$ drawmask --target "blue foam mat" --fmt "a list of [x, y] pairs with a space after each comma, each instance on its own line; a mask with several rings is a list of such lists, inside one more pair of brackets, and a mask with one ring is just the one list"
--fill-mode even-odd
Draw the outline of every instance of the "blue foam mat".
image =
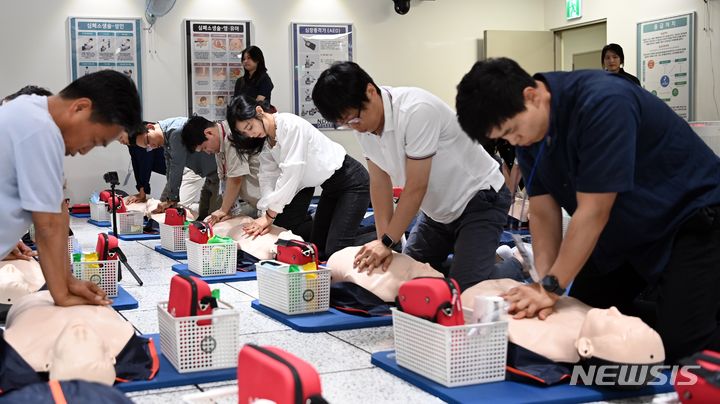
[[70, 216], [78, 218], [90, 218], [90, 213], [69, 213]]
[[159, 334], [146, 334], [144, 337], [153, 339], [158, 354], [160, 365], [158, 372], [153, 380], [145, 381], [135, 381], [115, 384], [115, 388], [123, 392], [129, 392], [165, 388], [231, 380], [236, 379], [237, 375], [237, 368], [232, 368], [217, 370], [182, 373], [178, 372], [162, 353]]
[[89, 218], [87, 222], [94, 225], [98, 227], [111, 227], [110, 221], [97, 221]]
[[118, 296], [113, 298], [112, 297], [113, 303], [111, 306], [116, 310], [128, 310], [135, 309], [139, 307], [138, 302], [132, 295], [125, 290], [122, 286], [118, 285]]
[[[128, 235], [122, 234], [117, 237], [121, 240], [128, 241], [132, 241], [153, 240], [160, 239], [160, 234], [142, 234], [126, 234]], [[109, 231], [107, 234], [114, 235], [114, 231]]]
[[449, 403], [468, 403], [492, 401], [494, 403], [570, 403], [607, 400], [654, 395], [673, 391], [673, 385], [669, 383], [657, 386], [649, 386], [639, 390], [629, 391], [619, 391], [587, 386], [571, 386], [567, 384], [545, 387], [509, 381], [498, 382], [451, 388], [445, 387], [413, 372], [397, 365], [394, 350], [377, 352], [371, 355], [371, 363], [423, 390]]
[[[239, 271], [233, 274], [199, 277], [199, 278], [208, 283], [222, 283], [229, 282], [248, 281], [256, 279], [256, 271], [248, 272], [243, 272]], [[187, 264], [176, 264], [172, 266], [172, 271], [173, 271], [179, 274], [198, 277], [198, 275], [190, 271]]]
[[170, 258], [177, 260], [183, 260], [187, 259], [187, 253], [186, 251], [176, 252], [171, 251], [164, 248], [160, 245], [155, 245], [154, 250]]
[[325, 312], [293, 315], [287, 315], [263, 305], [257, 299], [252, 301], [251, 306], [254, 309], [300, 332], [322, 332], [366, 328], [392, 325], [392, 316], [374, 317], [365, 317], [348, 314], [332, 308]]

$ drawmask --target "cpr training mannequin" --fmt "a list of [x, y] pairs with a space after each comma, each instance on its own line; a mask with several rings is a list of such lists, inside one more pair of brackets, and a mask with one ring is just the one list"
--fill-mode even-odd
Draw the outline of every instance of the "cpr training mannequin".
[[[43, 381], [37, 372], [49, 372], [49, 377], [60, 380], [80, 379], [110, 385], [114, 383], [117, 376], [127, 380], [152, 378], [157, 368], [153, 352], [152, 344], [149, 340], [136, 336], [132, 325], [121, 317], [111, 307], [82, 305], [67, 307], [56, 306], [47, 291], [40, 291], [20, 298], [9, 312], [3, 337], [0, 367], [0, 388], [4, 391], [20, 387], [29, 382]], [[18, 356], [23, 360], [14, 360]]]
[[278, 238], [288, 240], [293, 239], [298, 240], [302, 240], [302, 238], [283, 228], [271, 224], [271, 231], [264, 235], [254, 238], [245, 234], [244, 229], [245, 225], [253, 223], [254, 219], [248, 216], [237, 216], [214, 225], [213, 230], [214, 234], [234, 239], [238, 244], [238, 248], [259, 260], [274, 259], [277, 249], [275, 244]]
[[[165, 223], [165, 213], [151, 213], [157, 208], [160, 203], [160, 201], [156, 199], [148, 199], [147, 202], [137, 202], [127, 205], [127, 211], [140, 211], [144, 213], [144, 216], [149, 217], [159, 223]], [[193, 220], [196, 216], [197, 212], [194, 212], [186, 208], [186, 215], [187, 220]]]
[[0, 305], [12, 305], [18, 298], [39, 290], [45, 282], [39, 263], [34, 260], [11, 260], [7, 261], [0, 261]]
[[[638, 318], [622, 315], [616, 308], [604, 309], [594, 309], [571, 297], [561, 296], [555, 306], [552, 314], [544, 320], [537, 318], [514, 319], [508, 315], [508, 337], [509, 341], [556, 362], [576, 363], [583, 359], [596, 358], [617, 364], [647, 364], [662, 363], [665, 358], [662, 342], [658, 334]], [[472, 310], [475, 296], [497, 296], [522, 283], [506, 279], [484, 281], [466, 290], [460, 297], [465, 310]]]
[[370, 273], [364, 272], [360, 273], [353, 266], [356, 254], [361, 247], [347, 247], [331, 255], [326, 265], [331, 269], [332, 283], [349, 282], [357, 284], [376, 295], [385, 302], [394, 302], [401, 284], [416, 277], [443, 277], [443, 275], [428, 264], [421, 263], [406, 255], [393, 252], [393, 258], [389, 268], [384, 272], [379, 268]]
[[4, 321], [10, 308], [16, 301], [22, 297], [39, 290], [45, 283], [40, 264], [34, 260], [10, 260], [8, 261], [0, 261], [0, 321]]

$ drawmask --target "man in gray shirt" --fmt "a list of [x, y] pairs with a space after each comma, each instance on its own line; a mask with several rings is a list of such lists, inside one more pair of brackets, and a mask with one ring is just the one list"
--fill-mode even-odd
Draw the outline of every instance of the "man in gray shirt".
[[153, 213], [162, 213], [168, 208], [177, 205], [180, 199], [179, 194], [184, 168], [187, 167], [200, 176], [206, 178], [201, 192], [198, 217], [201, 220], [220, 207], [220, 200], [218, 196], [218, 179], [216, 162], [213, 156], [198, 153], [190, 154], [182, 143], [182, 129], [189, 118], [183, 117], [176, 117], [163, 120], [156, 123], [147, 122], [145, 132], [135, 134], [130, 137], [130, 143], [150, 150], [160, 147], [164, 147], [164, 151], [167, 173], [166, 172], [167, 181], [160, 198], [161, 202]]

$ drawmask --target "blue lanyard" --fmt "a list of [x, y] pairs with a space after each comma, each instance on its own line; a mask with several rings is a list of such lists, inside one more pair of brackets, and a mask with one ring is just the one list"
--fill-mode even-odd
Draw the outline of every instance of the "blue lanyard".
[[542, 157], [545, 147], [548, 138], [547, 137], [542, 140], [539, 152], [536, 157], [532, 168], [529, 176], [525, 184], [525, 191], [521, 207], [520, 215], [518, 221], [518, 231], [524, 215], [524, 210], [528, 197], [530, 190], [530, 186], [534, 177], [539, 163]]
[[543, 138], [541, 146], [539, 152], [535, 159], [534, 163], [529, 176], [526, 182], [526, 196], [530, 191], [530, 186], [535, 175], [536, 170], [541, 159], [544, 151], [545, 146], [547, 142], [547, 138]]

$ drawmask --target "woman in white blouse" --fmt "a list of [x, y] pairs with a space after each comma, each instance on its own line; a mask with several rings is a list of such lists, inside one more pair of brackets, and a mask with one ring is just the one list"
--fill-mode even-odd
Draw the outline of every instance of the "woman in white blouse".
[[265, 213], [245, 228], [246, 233], [253, 236], [266, 234], [274, 220], [293, 199], [298, 192], [304, 188], [320, 186], [322, 191], [315, 215], [310, 240], [317, 245], [321, 259], [326, 259], [334, 252], [354, 244], [357, 231], [370, 202], [368, 172], [361, 164], [347, 154], [342, 146], [332, 141], [304, 119], [289, 113], [268, 113], [252, 99], [240, 96], [233, 99], [227, 110], [227, 119], [232, 131], [231, 141], [241, 155], [260, 153], [260, 168], [259, 177], [261, 196], [257, 208]]

